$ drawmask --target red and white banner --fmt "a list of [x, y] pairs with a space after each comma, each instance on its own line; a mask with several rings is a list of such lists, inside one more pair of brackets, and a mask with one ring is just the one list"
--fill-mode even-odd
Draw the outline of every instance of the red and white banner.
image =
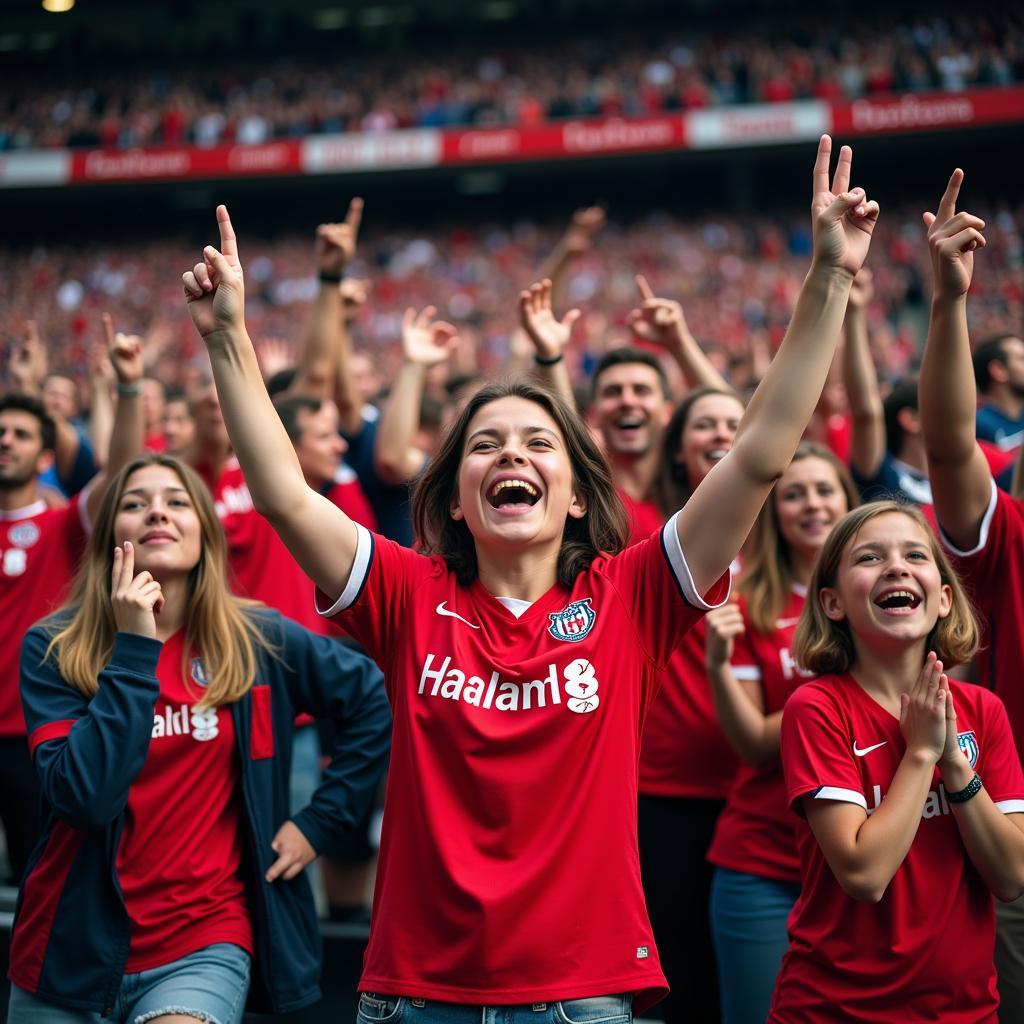
[[676, 150], [713, 150], [814, 141], [822, 132], [831, 132], [843, 140], [860, 136], [953, 130], [986, 125], [1024, 123], [1024, 86], [949, 93], [908, 94], [837, 103], [814, 100], [692, 111], [678, 115], [562, 121], [538, 125], [444, 130], [429, 129], [313, 136], [252, 146], [227, 145], [211, 148], [157, 147], [122, 150], [29, 151], [0, 154], [0, 188], [321, 174], [573, 159]]

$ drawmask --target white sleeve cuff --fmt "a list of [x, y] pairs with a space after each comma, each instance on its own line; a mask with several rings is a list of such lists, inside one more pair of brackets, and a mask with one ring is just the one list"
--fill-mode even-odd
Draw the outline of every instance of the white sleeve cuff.
[[998, 500], [998, 490], [994, 479], [992, 479], [990, 500], [980, 526], [978, 542], [972, 549], [964, 551], [957, 548], [947, 537], [939, 523], [939, 531], [941, 542], [946, 549], [955, 555], [961, 557], [970, 557], [982, 551], [985, 547]]
[[679, 512], [676, 512], [665, 524], [662, 529], [662, 546], [670, 566], [687, 602], [699, 610], [708, 611], [722, 606], [728, 601], [731, 589], [731, 574], [728, 587], [720, 602], [709, 605], [697, 591], [679, 541], [676, 523]]
[[742, 681], [761, 681], [762, 677], [762, 673], [760, 667], [755, 665], [730, 665], [732, 673], [735, 679]]
[[812, 793], [813, 799], [825, 799], [856, 804], [867, 811], [867, 803], [863, 794], [858, 791], [838, 787], [822, 786]]
[[995, 805], [1003, 814], [1024, 813], [1024, 800], [1020, 799], [1009, 799], [1011, 800], [998, 801]]
[[356, 522], [357, 538], [357, 547], [349, 577], [341, 594], [335, 602], [327, 609], [322, 609], [314, 593], [314, 604], [318, 614], [325, 617], [330, 617], [350, 607], [361, 592], [371, 565], [373, 552], [373, 539], [369, 531], [363, 526]]

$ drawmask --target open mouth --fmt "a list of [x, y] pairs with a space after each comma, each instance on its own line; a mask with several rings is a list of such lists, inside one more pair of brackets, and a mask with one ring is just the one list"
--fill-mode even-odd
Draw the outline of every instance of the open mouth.
[[709, 450], [705, 453], [705, 457], [709, 462], [716, 463], [726, 456], [728, 453], [729, 449], [720, 447]]
[[633, 416], [627, 416], [615, 421], [615, 427], [619, 430], [629, 432], [634, 432], [643, 428], [645, 424], [643, 417]]
[[540, 491], [528, 481], [521, 479], [503, 479], [498, 481], [492, 486], [487, 495], [487, 499], [492, 507], [498, 509], [528, 508], [534, 506], [540, 498]]
[[878, 607], [890, 614], [908, 614], [915, 610], [921, 603], [921, 597], [908, 590], [893, 590], [880, 595], [874, 602]]

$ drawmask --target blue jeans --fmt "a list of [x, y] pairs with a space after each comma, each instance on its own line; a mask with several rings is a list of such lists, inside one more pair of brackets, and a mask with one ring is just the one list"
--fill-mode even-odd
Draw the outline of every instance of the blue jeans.
[[710, 898], [710, 920], [718, 965], [723, 1024], [764, 1024], [769, 1012], [773, 990], [783, 955], [788, 948], [787, 919], [800, 891], [799, 884], [782, 882], [720, 868], [715, 869]]
[[519, 1005], [485, 1006], [431, 1001], [424, 999], [360, 993], [357, 1024], [477, 1024], [632, 1024], [631, 994], [624, 994]]
[[174, 1013], [187, 1015], [209, 1024], [241, 1024], [250, 978], [250, 957], [242, 948], [228, 943], [218, 943], [197, 951], [169, 964], [124, 976], [113, 1013], [104, 1019], [100, 1013], [57, 1007], [12, 985], [7, 1024], [144, 1024], [161, 1016]]

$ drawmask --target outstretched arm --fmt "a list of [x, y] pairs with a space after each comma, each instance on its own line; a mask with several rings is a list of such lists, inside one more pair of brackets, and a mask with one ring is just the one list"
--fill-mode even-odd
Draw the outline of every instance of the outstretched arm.
[[183, 275], [185, 297], [192, 319], [208, 350], [226, 427], [257, 510], [269, 520], [305, 572], [330, 597], [340, 594], [351, 571], [359, 539], [355, 526], [339, 508], [307, 486], [291, 443], [267, 393], [255, 353], [244, 324], [244, 284], [235, 235], [225, 206], [216, 208], [222, 247], [205, 246], [202, 261]]
[[635, 279], [641, 298], [641, 305], [629, 313], [628, 322], [637, 336], [668, 352], [680, 368], [687, 388], [708, 387], [727, 392], [733, 390], [707, 358], [689, 330], [682, 307], [677, 301], [656, 297], [644, 275], [637, 275]]
[[870, 350], [867, 326], [867, 309], [873, 294], [871, 271], [863, 267], [854, 279], [847, 307], [845, 323], [845, 342], [842, 354], [842, 371], [852, 419], [851, 444], [851, 462], [858, 475], [865, 480], [873, 478], [879, 470], [885, 453], [886, 440], [883, 407], [879, 389], [877, 373]]
[[965, 212], [956, 213], [956, 203], [964, 173], [958, 168], [953, 172], [936, 214], [924, 213], [933, 268], [934, 284], [930, 326], [921, 369], [919, 388], [919, 410], [936, 513], [944, 532], [960, 550], [970, 550], [977, 544], [981, 523], [990, 500], [992, 484], [987, 462], [976, 441], [977, 398], [967, 326], [966, 297], [974, 273], [974, 251], [984, 246], [984, 221]]
[[314, 252], [319, 284], [317, 294], [309, 313], [300, 346], [296, 378], [289, 391], [298, 394], [309, 394], [326, 399], [334, 385], [339, 333], [342, 329], [342, 299], [338, 287], [345, 269], [354, 256], [363, 207], [363, 200], [355, 197], [350, 203], [344, 222], [319, 224], [316, 232]]
[[572, 309], [558, 322], [552, 311], [553, 284], [546, 278], [520, 293], [519, 301], [520, 323], [535, 348], [535, 373], [538, 379], [559, 396], [573, 409], [577, 405], [568, 371], [564, 359], [564, 353], [570, 339], [573, 326], [581, 315], [579, 309]]
[[604, 227], [606, 220], [606, 212], [602, 206], [593, 206], [576, 210], [564, 235], [543, 265], [539, 277], [551, 279], [553, 300], [557, 305], [563, 302], [569, 268], [576, 259], [591, 248], [595, 235]]
[[405, 311], [402, 328], [403, 361], [381, 413], [374, 453], [375, 468], [382, 479], [391, 484], [400, 484], [412, 480], [423, 468], [427, 455], [412, 443], [420, 425], [420, 413], [427, 370], [447, 360], [459, 341], [455, 327], [443, 321], [432, 321], [436, 308], [429, 305], [418, 314], [411, 308]]
[[842, 146], [831, 188], [828, 179], [832, 139], [822, 136], [813, 175], [812, 219], [814, 248], [811, 268], [803, 285], [783, 344], [750, 402], [731, 451], [711, 471], [676, 517], [677, 534], [698, 592], [703, 593], [721, 576], [741, 547], [772, 486], [789, 463], [821, 393], [837, 343], [853, 277], [864, 262], [878, 214], [878, 204], [868, 200], [862, 188], [849, 189], [852, 151]]

